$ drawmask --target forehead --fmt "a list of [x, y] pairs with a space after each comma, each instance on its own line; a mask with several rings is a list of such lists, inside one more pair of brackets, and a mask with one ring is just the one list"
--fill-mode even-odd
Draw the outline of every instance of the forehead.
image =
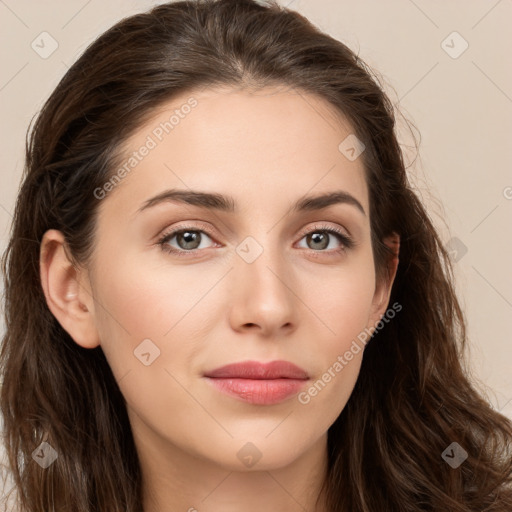
[[169, 188], [194, 189], [226, 193], [249, 204], [266, 207], [277, 202], [284, 204], [310, 192], [322, 192], [333, 188], [345, 190], [356, 197], [368, 212], [368, 200], [362, 158], [349, 159], [342, 150], [347, 137], [353, 137], [353, 128], [334, 107], [318, 96], [285, 87], [269, 87], [253, 91], [222, 88], [190, 91], [179, 95], [159, 106], [144, 123], [127, 139], [121, 151], [120, 165], [114, 171], [124, 168], [123, 176], [106, 202], [123, 209], [128, 216], [148, 197]]

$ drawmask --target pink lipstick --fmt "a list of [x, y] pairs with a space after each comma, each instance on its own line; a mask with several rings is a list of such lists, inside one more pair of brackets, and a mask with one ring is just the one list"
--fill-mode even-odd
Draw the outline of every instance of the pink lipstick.
[[226, 365], [208, 372], [204, 375], [210, 383], [223, 393], [233, 396], [252, 404], [267, 405], [278, 403], [298, 393], [309, 377], [305, 371], [292, 363], [285, 361], [279, 360], [264, 364], [256, 361], [248, 361]]

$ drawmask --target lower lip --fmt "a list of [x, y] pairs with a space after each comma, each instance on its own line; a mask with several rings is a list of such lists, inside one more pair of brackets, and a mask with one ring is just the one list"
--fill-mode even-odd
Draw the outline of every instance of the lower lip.
[[303, 379], [254, 379], [232, 378], [211, 378], [207, 377], [207, 380], [219, 390], [226, 394], [237, 397], [246, 402], [253, 404], [267, 405], [279, 403], [297, 394], [304, 385], [307, 380]]

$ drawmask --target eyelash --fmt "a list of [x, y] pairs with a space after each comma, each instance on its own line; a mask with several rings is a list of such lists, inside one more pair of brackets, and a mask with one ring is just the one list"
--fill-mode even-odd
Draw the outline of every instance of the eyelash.
[[[308, 235], [319, 232], [332, 234], [337, 236], [342, 245], [340, 248], [328, 251], [324, 250], [317, 251], [311, 250], [316, 256], [320, 253], [325, 253], [333, 255], [338, 255], [346, 252], [351, 249], [356, 245], [353, 239], [337, 228], [331, 226], [315, 225], [311, 230], [303, 234], [300, 240], [301, 240]], [[213, 235], [211, 235], [207, 229], [196, 227], [198, 226], [184, 226], [163, 234], [161, 238], [157, 242], [163, 251], [180, 257], [186, 257], [190, 254], [193, 254], [202, 249], [180, 250], [170, 247], [167, 242], [172, 239], [175, 235], [189, 231], [204, 233], [213, 240]]]

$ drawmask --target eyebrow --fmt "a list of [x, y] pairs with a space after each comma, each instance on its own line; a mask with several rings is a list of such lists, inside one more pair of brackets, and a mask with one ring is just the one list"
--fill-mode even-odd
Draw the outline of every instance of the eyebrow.
[[[191, 190], [169, 189], [145, 201], [136, 213], [138, 213], [157, 205], [166, 202], [177, 202], [192, 205], [200, 208], [232, 213], [236, 213], [236, 202], [233, 197], [220, 194]], [[299, 212], [320, 210], [336, 204], [347, 204], [353, 206], [366, 216], [365, 210], [359, 201], [353, 196], [345, 191], [339, 190], [318, 195], [304, 196], [298, 199], [292, 206], [291, 212]]]

